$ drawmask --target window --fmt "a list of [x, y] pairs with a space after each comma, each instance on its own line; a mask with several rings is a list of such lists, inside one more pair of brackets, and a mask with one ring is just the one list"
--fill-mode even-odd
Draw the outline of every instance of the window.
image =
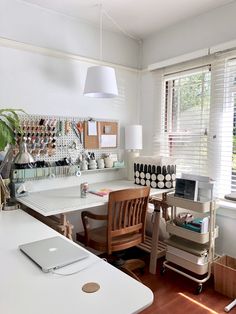
[[210, 133], [209, 141], [211, 149], [211, 153], [208, 157], [212, 170], [212, 176], [216, 181], [216, 191], [218, 196], [222, 197], [226, 194], [236, 191], [236, 113], [236, 59], [222, 56], [215, 61], [212, 65], [212, 91], [211, 96]]
[[208, 175], [208, 133], [209, 125], [210, 103], [211, 75], [209, 67], [203, 67], [191, 70], [164, 76], [165, 92], [164, 109], [162, 125], [162, 138], [160, 150], [161, 155], [171, 157], [176, 160], [177, 168], [177, 175], [182, 172], [203, 175]]
[[[161, 125], [155, 134], [154, 139], [154, 150], [163, 156], [174, 158], [177, 166], [177, 174], [186, 173], [208, 176], [215, 180], [215, 194], [219, 197], [224, 197], [224, 195], [232, 192], [236, 192], [236, 52], [233, 51], [209, 57], [206, 62], [212, 64], [207, 66], [196, 67], [197, 61], [190, 70], [180, 71], [170, 74], [164, 74], [162, 81], [163, 98], [161, 114]], [[173, 68], [164, 69], [170, 72]], [[177, 69], [182, 69], [180, 64]], [[155, 150], [155, 144], [158, 149]]]
[[[236, 59], [230, 59], [226, 60], [224, 70], [224, 82], [222, 90], [224, 96], [223, 99], [223, 117], [225, 117], [224, 125], [222, 127], [222, 137], [225, 144], [224, 151], [222, 152], [225, 162], [225, 166], [222, 165], [223, 169], [228, 166], [230, 168], [231, 180], [231, 184], [230, 188], [231, 192], [236, 192]], [[225, 176], [225, 180], [228, 180], [227, 175], [230, 171], [226, 171]], [[220, 79], [218, 79], [219, 83], [218, 84], [222, 83]]]

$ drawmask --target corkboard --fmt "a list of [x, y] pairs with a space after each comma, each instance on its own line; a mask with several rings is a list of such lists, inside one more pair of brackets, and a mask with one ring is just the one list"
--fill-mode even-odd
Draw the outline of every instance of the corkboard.
[[[100, 145], [100, 136], [103, 135], [116, 135], [116, 146], [114, 147], [117, 147], [118, 129], [118, 123], [116, 122], [102, 121], [98, 121], [96, 122], [97, 128], [97, 135], [95, 136], [89, 136], [88, 133], [88, 121], [85, 121], [84, 126], [84, 148], [87, 149], [94, 149], [101, 148]], [[109, 148], [111, 147], [106, 147]]]
[[[117, 147], [118, 130], [118, 123], [116, 122], [103, 121], [99, 122], [99, 130], [100, 136], [103, 135], [116, 135], [116, 143], [115, 147]], [[109, 148], [109, 145], [108, 147], [106, 148]], [[114, 147], [112, 146], [110, 146], [110, 147]], [[104, 146], [103, 148], [105, 148]]]
[[88, 121], [85, 121], [84, 126], [84, 148], [87, 149], [94, 149], [99, 148], [99, 132], [100, 134], [99, 124], [100, 123], [96, 122], [97, 128], [97, 135], [95, 136], [89, 136], [88, 133]]

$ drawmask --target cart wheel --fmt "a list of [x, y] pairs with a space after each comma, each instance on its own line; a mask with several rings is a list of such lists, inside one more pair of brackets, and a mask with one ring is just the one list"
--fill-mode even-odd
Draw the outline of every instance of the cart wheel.
[[204, 285], [200, 284], [196, 287], [196, 294], [198, 295], [202, 292], [203, 286]]
[[166, 270], [165, 266], [162, 265], [160, 269], [160, 275], [163, 276], [165, 274]]

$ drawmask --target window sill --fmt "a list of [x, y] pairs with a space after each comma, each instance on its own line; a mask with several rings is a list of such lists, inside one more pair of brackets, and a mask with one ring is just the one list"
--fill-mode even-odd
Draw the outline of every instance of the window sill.
[[236, 219], [236, 202], [228, 200], [223, 199], [219, 199], [217, 202], [218, 206], [216, 214], [219, 216], [222, 216], [231, 218]]

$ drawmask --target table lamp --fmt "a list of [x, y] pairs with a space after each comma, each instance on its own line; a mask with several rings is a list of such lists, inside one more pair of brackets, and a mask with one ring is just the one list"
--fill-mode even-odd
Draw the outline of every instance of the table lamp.
[[138, 157], [139, 155], [139, 150], [142, 149], [142, 125], [131, 125], [125, 127], [125, 149], [128, 150], [127, 157], [127, 166], [128, 180], [134, 180], [134, 158]]

